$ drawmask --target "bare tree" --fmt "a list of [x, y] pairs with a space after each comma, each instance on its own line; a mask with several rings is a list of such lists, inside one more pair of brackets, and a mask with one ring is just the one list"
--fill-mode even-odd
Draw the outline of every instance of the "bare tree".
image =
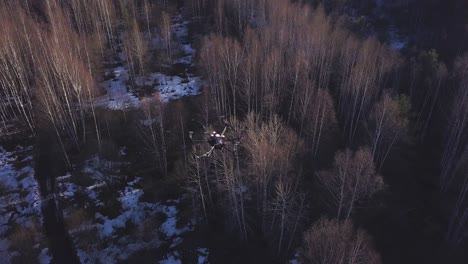
[[367, 127], [373, 160], [379, 170], [382, 166], [395, 143], [396, 143], [405, 136], [408, 123], [408, 118], [409, 104], [407, 99], [404, 95], [398, 98], [394, 98], [385, 92], [382, 99], [374, 105], [368, 120], [366, 127]]
[[316, 157], [319, 151], [319, 148], [323, 145], [321, 141], [325, 138], [327, 134], [333, 134], [337, 129], [337, 123], [333, 99], [327, 90], [321, 89], [306, 88], [299, 92], [298, 91], [297, 105], [296, 103], [297, 111], [296, 118], [299, 120], [300, 126], [299, 134], [305, 136], [306, 142], [312, 153]]
[[137, 128], [138, 126], [139, 135], [147, 149], [155, 158], [159, 162], [159, 167], [164, 176], [167, 176], [167, 154], [164, 127], [164, 107], [162, 102], [160, 102], [159, 98], [145, 98], [141, 104], [141, 110], [143, 119], [138, 120]]
[[373, 103], [380, 93], [385, 81], [385, 75], [392, 70], [395, 66], [387, 57], [385, 47], [373, 39], [368, 39], [363, 43], [349, 36], [346, 46], [342, 50], [340, 61], [341, 82], [339, 90], [338, 111], [343, 122], [347, 140], [349, 143], [353, 143], [357, 131], [370, 109]]
[[382, 263], [379, 255], [374, 247], [371, 239], [365, 231], [359, 229], [355, 230], [351, 221], [346, 221], [340, 222], [337, 220], [328, 220], [322, 218], [308, 229], [304, 234], [304, 241], [300, 251], [301, 260], [305, 263], [316, 263], [337, 264], [341, 263], [350, 264], [375, 264]]
[[411, 65], [412, 75], [412, 80], [409, 94], [413, 110], [417, 116], [416, 123], [420, 129], [420, 140], [424, 141], [429, 126], [434, 115], [434, 111], [438, 105], [440, 100], [440, 89], [446, 81], [448, 75], [446, 66], [440, 62], [436, 50], [433, 49], [428, 51], [422, 51], [412, 63]]
[[318, 179], [330, 196], [326, 200], [338, 219], [348, 219], [357, 205], [367, 199], [375, 193], [383, 188], [383, 180], [381, 176], [376, 173], [370, 150], [367, 148], [362, 148], [353, 153], [351, 150], [339, 151], [336, 155], [332, 170], [321, 171], [317, 173]]
[[166, 54], [170, 62], [172, 63], [172, 37], [171, 20], [170, 15], [163, 11], [162, 16], [161, 28], [160, 30], [162, 34], [165, 44]]
[[449, 117], [444, 140], [444, 148], [441, 160], [441, 174], [440, 181], [442, 191], [447, 191], [450, 187], [455, 177], [457, 170], [460, 166], [463, 159], [461, 159], [466, 151], [467, 143], [467, 135], [466, 131], [468, 128], [468, 80], [465, 75], [468, 73], [468, 56], [466, 55], [463, 57], [458, 59], [457, 64], [458, 71], [462, 79], [461, 80], [460, 85], [456, 91], [452, 105], [451, 113]]
[[[259, 213], [262, 218], [266, 213], [269, 197], [274, 192], [276, 182], [281, 181], [286, 182], [286, 179], [293, 176], [294, 161], [302, 151], [302, 142], [292, 130], [284, 126], [284, 124], [276, 115], [272, 119], [265, 122], [261, 121], [259, 116], [252, 113], [247, 116], [246, 125], [247, 129], [246, 136], [246, 150], [249, 156], [249, 172], [256, 190], [257, 206]], [[298, 177], [291, 179], [287, 181], [297, 182]]]
[[25, 11], [17, 5], [12, 4], [9, 6], [0, 6], [0, 13], [2, 20], [2, 25], [0, 41], [0, 69], [1, 67], [0, 79], [1, 113], [2, 122], [6, 130], [10, 124], [8, 123], [13, 121], [17, 125], [22, 124], [33, 133], [35, 128], [35, 115], [33, 109], [33, 89], [30, 88], [34, 85], [34, 60], [35, 52], [31, 44], [36, 37], [38, 28], [30, 18], [26, 16]]
[[[294, 177], [281, 179], [276, 182], [273, 197], [269, 203], [269, 212], [271, 215], [271, 230], [273, 237], [277, 242], [277, 255], [289, 251], [291, 244], [294, 239], [294, 235], [302, 219], [304, 210], [304, 194], [299, 189], [298, 180]], [[289, 237], [289, 242], [286, 249], [286, 243]]]
[[126, 58], [130, 71], [130, 76], [133, 86], [141, 86], [143, 81], [144, 81], [143, 76], [145, 71], [146, 61], [146, 57], [148, 49], [147, 43], [143, 35], [140, 31], [137, 20], [133, 18], [128, 26], [128, 29], [125, 36], [124, 43]]
[[440, 187], [443, 192], [447, 193], [452, 190], [458, 193], [450, 218], [448, 229], [446, 234], [446, 238], [450, 243], [459, 244], [467, 237], [468, 223], [468, 209], [467, 205], [468, 197], [468, 122], [468, 78], [466, 77], [468, 72], [468, 56], [466, 55], [457, 60], [456, 64], [456, 68], [461, 80], [458, 88], [455, 93], [445, 134], [443, 151], [441, 159]]
[[201, 53], [202, 66], [208, 74], [208, 79], [212, 87], [212, 92], [215, 97], [216, 108], [219, 115], [230, 115], [236, 112], [238, 101], [237, 97], [240, 92], [238, 88], [238, 79], [240, 79], [240, 69], [243, 53], [239, 43], [235, 40], [216, 36], [209, 36], [203, 40], [204, 44]]

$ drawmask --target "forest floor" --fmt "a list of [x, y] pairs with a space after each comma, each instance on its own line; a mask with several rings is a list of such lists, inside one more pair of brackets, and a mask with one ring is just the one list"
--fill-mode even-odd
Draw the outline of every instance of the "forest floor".
[[[166, 264], [187, 262], [192, 263], [207, 263], [209, 250], [201, 245], [184, 245], [184, 237], [194, 231], [197, 220], [193, 217], [181, 215], [179, 207], [186, 207], [184, 197], [168, 199], [146, 193], [145, 179], [131, 174], [125, 147], [122, 147], [116, 160], [106, 160], [96, 155], [85, 160], [81, 167], [76, 167], [75, 172], [58, 178], [58, 188], [62, 197], [68, 205], [64, 211], [66, 223], [82, 263], [95, 263], [99, 261], [105, 263], [117, 262], [132, 263], [151, 260], [158, 263]], [[192, 46], [189, 31], [190, 21], [183, 16], [182, 10], [171, 18], [173, 35], [177, 37], [173, 41], [172, 64], [163, 63], [152, 66], [161, 70], [138, 77], [132, 85], [129, 79], [129, 70], [123, 50], [122, 40], [125, 36], [120, 35], [119, 54], [107, 62], [106, 79], [102, 84], [107, 93], [97, 99], [97, 106], [115, 110], [139, 108], [141, 95], [159, 95], [160, 100], [165, 103], [187, 96], [199, 95], [203, 80], [193, 74], [195, 50]], [[162, 40], [156, 36], [153, 40], [156, 53], [164, 53]], [[141, 120], [142, 124], [149, 124], [154, 120]]]
[[[137, 77], [133, 82], [130, 79], [129, 69], [123, 43], [126, 36], [121, 32], [116, 49], [117, 55], [108, 59], [105, 63], [107, 65], [104, 78], [107, 79], [100, 85], [107, 92], [96, 99], [96, 105], [114, 110], [121, 110], [138, 107], [140, 102], [139, 97], [145, 95], [158, 94], [162, 102], [166, 102], [188, 96], [199, 95], [202, 84], [202, 79], [191, 72], [195, 64], [194, 60], [196, 51], [192, 46], [189, 36], [189, 27], [190, 21], [182, 16], [181, 12], [171, 18], [172, 26], [172, 32], [177, 38], [173, 40], [172, 47], [172, 64], [151, 62], [153, 67], [161, 70], [153, 72]], [[152, 39], [150, 46], [154, 48], [153, 52], [163, 54], [165, 45], [159, 35], [155, 35]]]
[[[41, 199], [38, 184], [34, 176], [33, 146], [17, 146], [10, 149], [6, 149], [0, 145], [0, 176], [2, 180], [0, 183], [0, 258], [2, 263], [8, 263], [17, 257], [22, 255], [27, 256], [33, 256], [40, 263], [49, 263], [50, 259], [46, 237], [41, 231], [41, 227], [43, 220], [41, 209]], [[25, 247], [29, 247], [28, 252], [24, 252]]]
[[[186, 234], [194, 231], [197, 219], [181, 214], [179, 207], [188, 207], [184, 198], [167, 199], [146, 194], [143, 178], [134, 175], [126, 169], [129, 164], [125, 148], [121, 148], [115, 160], [107, 160], [96, 155], [90, 156], [81, 164], [73, 164], [75, 172], [56, 178], [57, 199], [63, 210], [63, 216], [68, 233], [72, 240], [80, 261], [86, 263], [142, 262], [150, 259], [154, 262], [166, 264], [187, 262], [194, 263], [207, 263], [209, 253], [208, 249], [191, 241], [189, 245], [182, 246]], [[139, 108], [141, 96], [156, 95], [164, 103], [187, 96], [198, 95], [201, 91], [202, 82], [201, 78], [193, 74], [195, 53], [189, 33], [190, 20], [183, 16], [182, 10], [171, 18], [173, 35], [177, 37], [173, 41], [173, 63], [162, 63], [152, 66], [160, 71], [153, 71], [137, 78], [132, 85], [123, 46], [124, 34], [120, 34], [116, 56], [106, 61], [105, 76], [101, 86], [106, 93], [96, 99], [96, 106], [113, 110], [125, 110]], [[3, 263], [15, 262], [15, 257], [22, 253], [16, 244], [24, 242], [22, 237], [13, 240], [19, 225], [34, 231], [30, 259], [35, 259], [40, 263], [50, 263], [52, 256], [48, 248], [46, 236], [41, 230], [43, 223], [39, 185], [34, 176], [33, 146], [17, 146], [8, 151], [0, 146], [0, 174], [2, 181], [0, 188], [0, 258]], [[164, 53], [162, 40], [156, 34], [152, 44], [155, 53]]]

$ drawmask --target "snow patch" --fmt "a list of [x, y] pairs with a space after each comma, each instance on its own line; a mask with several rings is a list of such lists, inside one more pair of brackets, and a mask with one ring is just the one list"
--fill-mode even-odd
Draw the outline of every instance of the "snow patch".
[[[42, 222], [41, 201], [38, 184], [34, 177], [34, 161], [32, 155], [33, 148], [31, 146], [27, 147], [17, 146], [10, 152], [6, 151], [1, 145], [0, 148], [0, 220], [0, 259], [5, 263], [10, 263], [13, 257], [20, 253], [8, 251], [10, 245], [7, 237], [16, 225], [27, 228], [32, 227], [38, 222]], [[43, 238], [39, 235], [33, 239], [37, 241]]]
[[197, 251], [199, 255], [197, 260], [198, 264], [203, 264], [208, 263], [208, 258], [209, 252], [207, 248], [198, 248]]
[[158, 122], [158, 119], [154, 118], [150, 119], [140, 120], [140, 122], [143, 126], [147, 126], [148, 127], [152, 125], [153, 124]]
[[49, 254], [48, 248], [44, 248], [40, 253], [38, 257], [38, 263], [43, 264], [50, 264], [52, 260], [52, 258]]
[[139, 103], [139, 99], [130, 92], [130, 87], [126, 84], [129, 80], [129, 75], [128, 70], [121, 66], [119, 66], [113, 70], [115, 78], [103, 82], [101, 85], [106, 91], [107, 94], [96, 98], [96, 102], [95, 102], [97, 106], [106, 107], [112, 110], [121, 110], [133, 108], [138, 107]]
[[174, 100], [186, 96], [191, 96], [200, 94], [200, 89], [202, 85], [201, 77], [186, 76], [184, 79], [178, 76], [169, 76], [159, 73], [155, 73], [151, 75], [152, 79], [157, 81], [159, 85], [158, 85], [161, 101], [166, 102], [170, 100]]
[[160, 229], [168, 238], [193, 230], [188, 226], [184, 226], [184, 227], [180, 229], [176, 227], [177, 221], [177, 208], [174, 206], [161, 206], [163, 211], [163, 212], [167, 217], [166, 221], [162, 224]]
[[2, 261], [2, 263], [12, 263], [13, 253], [8, 251], [9, 245], [10, 247], [8, 239], [4, 239], [0, 238], [0, 258]]
[[[185, 78], [177, 76], [168, 76], [162, 73], [158, 72], [143, 76], [139, 76], [135, 78], [135, 87], [129, 84], [130, 77], [128, 66], [119, 66], [105, 70], [108, 76], [113, 78], [105, 81], [100, 85], [105, 89], [106, 94], [95, 99], [96, 106], [107, 108], [113, 110], [121, 110], [138, 108], [141, 100], [130, 92], [136, 88], [140, 88], [146, 86], [159, 90], [160, 97], [161, 101], [166, 102], [170, 100], [175, 100], [185, 96], [191, 96], [199, 94], [199, 91], [202, 84], [200, 77], [187, 74]], [[193, 65], [196, 51], [188, 41], [188, 27], [190, 22], [186, 20], [179, 14], [171, 18], [172, 23], [171, 27], [173, 32], [176, 36], [175, 44], [179, 45], [181, 52], [177, 52], [174, 61], [181, 64]], [[124, 64], [126, 61], [125, 52], [121, 51], [113, 63]], [[156, 36], [154, 40], [154, 44], [156, 48], [160, 48], [164, 46], [161, 36]], [[125, 37], [122, 32], [120, 38], [122, 43]], [[119, 44], [121, 50], [124, 50], [122, 44]]]
[[295, 257], [288, 262], [291, 264], [301, 264], [301, 262], [299, 260], [299, 254], [297, 251], [294, 256]]
[[161, 264], [182, 264], [181, 260], [177, 258], [181, 255], [176, 251], [167, 255], [166, 258], [158, 262]]

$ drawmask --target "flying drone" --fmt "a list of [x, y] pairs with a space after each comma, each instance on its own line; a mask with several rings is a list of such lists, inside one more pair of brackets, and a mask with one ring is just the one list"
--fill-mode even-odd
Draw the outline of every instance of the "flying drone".
[[226, 137], [226, 134], [237, 134], [237, 132], [230, 124], [223, 120], [224, 122], [224, 127], [221, 133], [217, 133], [216, 131], [209, 132], [205, 130], [204, 134], [208, 134], [206, 140], [200, 140], [194, 139], [194, 132], [189, 130], [189, 137], [193, 145], [194, 144], [209, 144], [209, 150], [201, 155], [195, 155], [196, 158], [210, 157], [212, 153], [216, 150], [220, 151], [225, 150], [235, 155], [237, 154], [237, 149], [241, 139], [242, 139], [242, 135], [233, 137]]

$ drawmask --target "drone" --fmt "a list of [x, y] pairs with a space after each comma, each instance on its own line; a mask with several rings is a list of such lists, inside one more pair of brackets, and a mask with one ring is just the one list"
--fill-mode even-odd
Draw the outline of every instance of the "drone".
[[[242, 139], [242, 135], [231, 138], [226, 137], [226, 133], [231, 134], [231, 131], [235, 133], [236, 131], [230, 124], [224, 121], [224, 127], [221, 133], [217, 133], [215, 130], [210, 133], [205, 130], [205, 134], [209, 134], [206, 140], [197, 140], [193, 138], [194, 131], [189, 131], [189, 137], [193, 145], [194, 144], [204, 144], [208, 143], [210, 149], [203, 154], [194, 156], [198, 159], [204, 157], [210, 157], [212, 153], [216, 150], [220, 151], [225, 150], [237, 156], [237, 149], [241, 139]], [[233, 145], [228, 147], [228, 144]]]

